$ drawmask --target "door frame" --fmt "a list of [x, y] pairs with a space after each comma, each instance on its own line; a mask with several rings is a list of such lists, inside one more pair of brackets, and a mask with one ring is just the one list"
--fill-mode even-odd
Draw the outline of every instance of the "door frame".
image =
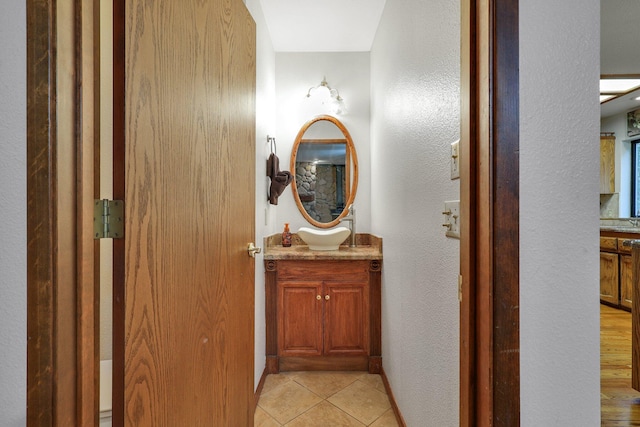
[[99, 379], [98, 285], [96, 281], [94, 257], [97, 245], [93, 238], [93, 201], [95, 194], [95, 142], [99, 133], [96, 106], [99, 102], [97, 61], [99, 57], [97, 38], [98, 22], [98, 2], [93, 0], [75, 0], [71, 2], [58, 2], [54, 0], [27, 0], [27, 286], [27, 425], [97, 425], [99, 413], [98, 387]]
[[460, 154], [461, 180], [461, 238], [460, 257], [461, 293], [460, 316], [460, 426], [515, 426], [520, 424], [519, 307], [519, 9], [518, 0], [463, 0], [461, 11], [461, 132]]
[[[98, 42], [93, 36], [98, 28], [96, 2], [89, 0], [74, 0], [68, 26], [61, 25], [56, 0], [27, 0], [27, 329], [27, 425], [54, 425], [73, 420], [69, 425], [91, 425], [97, 421], [98, 343], [95, 275], [94, 242], [86, 230], [91, 230], [92, 213], [88, 209], [94, 196], [94, 142], [98, 126], [95, 107], [99, 101], [96, 83], [98, 69], [95, 65]], [[461, 135], [461, 284], [460, 425], [480, 425], [519, 425], [519, 265], [518, 214], [519, 204], [518, 139], [519, 125], [518, 102], [518, 0], [462, 0]], [[72, 123], [73, 147], [63, 152], [57, 138], [63, 123]], [[70, 53], [58, 40], [62, 36], [75, 40], [76, 51]], [[64, 54], [70, 55], [69, 68], [58, 67], [56, 62]], [[64, 101], [72, 106], [67, 112], [61, 108]], [[64, 86], [59, 83], [63, 79], [74, 84]], [[68, 172], [64, 180], [58, 179], [61, 172]], [[510, 257], [497, 257], [497, 253], [509, 253]], [[64, 195], [71, 195], [71, 203], [65, 202]]]

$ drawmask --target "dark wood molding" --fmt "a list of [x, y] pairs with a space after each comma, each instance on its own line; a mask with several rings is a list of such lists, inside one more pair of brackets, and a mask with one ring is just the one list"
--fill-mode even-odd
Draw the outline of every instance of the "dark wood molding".
[[400, 427], [406, 427], [406, 423], [403, 418], [394, 396], [389, 381], [383, 368], [380, 373], [380, 374], [388, 397], [393, 411], [397, 422]]
[[56, 146], [56, 118], [55, 19], [54, 0], [27, 0], [27, 9], [27, 246], [27, 426], [53, 425], [54, 419], [54, 304], [54, 295], [56, 256], [56, 191], [55, 180]]
[[[113, 171], [113, 198], [119, 200], [125, 200], [125, 173], [124, 169], [125, 159], [125, 27], [125, 0], [113, 0], [113, 7]], [[112, 391], [112, 419], [113, 427], [124, 427], [125, 365], [125, 265], [125, 239], [113, 239], [113, 270], [112, 274], [113, 288], [113, 310], [112, 314], [113, 324], [112, 362], [113, 366]]]
[[461, 302], [460, 367], [460, 422], [462, 426], [515, 426], [520, 424], [519, 311], [519, 135], [518, 0], [465, 0], [462, 5], [461, 112], [461, 216], [462, 220], [461, 253], [462, 298]]
[[261, 376], [257, 387], [255, 391], [254, 398], [255, 402], [254, 409], [254, 413], [257, 409], [258, 405], [260, 396], [265, 384], [266, 378], [269, 373], [265, 367]]

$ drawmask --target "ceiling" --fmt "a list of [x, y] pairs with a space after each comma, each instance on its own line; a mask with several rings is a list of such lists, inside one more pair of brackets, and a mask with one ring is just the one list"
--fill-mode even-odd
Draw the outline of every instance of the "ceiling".
[[[276, 52], [357, 52], [370, 51], [377, 27], [385, 5], [385, 0], [325, 0], [321, 2], [317, 0], [260, 0], [269, 32]], [[640, 40], [640, 0], [601, 0], [601, 42], [600, 47], [601, 75], [640, 75], [640, 55], [637, 51]], [[640, 102], [632, 99], [640, 95], [640, 89], [632, 93], [601, 104], [601, 118], [640, 108]]]
[[365, 52], [370, 51], [373, 40], [386, 0], [260, 0], [268, 29], [276, 52]]
[[[640, 0], [601, 0], [601, 44], [600, 49], [601, 75], [640, 75], [640, 56], [637, 52], [640, 41]], [[640, 96], [640, 89], [616, 99], [601, 104], [601, 117], [606, 117], [635, 109], [640, 107], [640, 103], [632, 98]]]

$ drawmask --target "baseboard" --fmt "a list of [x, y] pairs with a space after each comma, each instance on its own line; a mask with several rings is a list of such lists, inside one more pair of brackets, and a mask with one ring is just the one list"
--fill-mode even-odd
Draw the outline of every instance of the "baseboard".
[[397, 422], [400, 427], [406, 427], [406, 424], [401, 414], [396, 402], [384, 369], [385, 368], [381, 368], [380, 374], [387, 394], [395, 416]]
[[254, 401], [255, 399], [254, 406], [254, 413], [257, 408], [259, 400], [260, 395], [264, 386], [267, 375], [267, 370], [266, 367], [262, 374], [254, 395]]

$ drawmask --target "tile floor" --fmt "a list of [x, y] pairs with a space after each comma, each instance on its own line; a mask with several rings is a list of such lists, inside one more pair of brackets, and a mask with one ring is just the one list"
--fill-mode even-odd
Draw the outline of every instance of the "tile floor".
[[398, 426], [380, 375], [369, 374], [365, 372], [285, 372], [267, 376], [259, 400], [255, 415], [255, 427], [332, 427], [336, 426], [357, 427], [365, 426], [378, 427], [394, 427]]

